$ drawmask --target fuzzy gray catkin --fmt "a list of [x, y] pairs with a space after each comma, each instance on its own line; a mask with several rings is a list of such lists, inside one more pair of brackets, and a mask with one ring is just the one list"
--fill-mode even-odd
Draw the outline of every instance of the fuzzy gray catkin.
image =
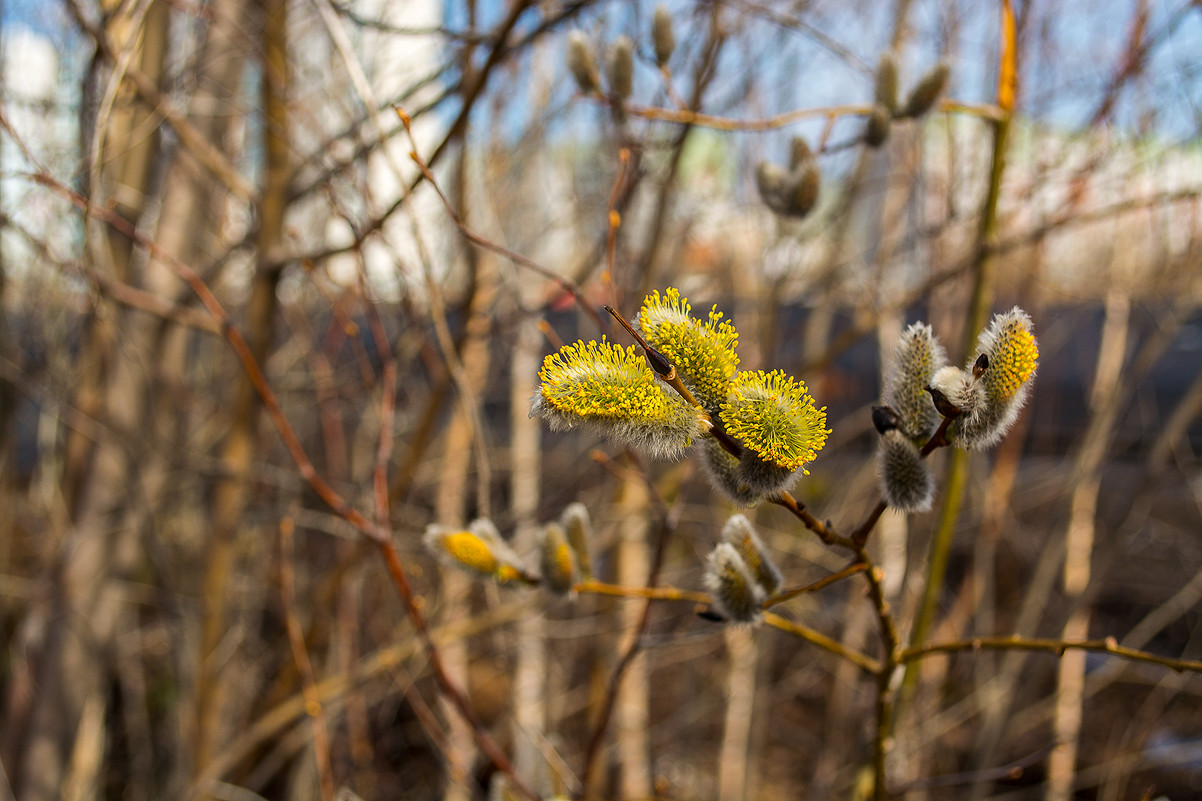
[[567, 65], [581, 91], [586, 94], [592, 94], [600, 91], [599, 73], [594, 50], [592, 44], [582, 31], [573, 30], [568, 37]]
[[950, 74], [950, 66], [945, 62], [941, 62], [924, 75], [912, 90], [898, 116], [905, 118], [915, 118], [923, 115], [931, 110], [946, 87]]
[[766, 595], [771, 596], [779, 590], [783, 580], [781, 572], [776, 566], [754, 527], [745, 515], [737, 514], [729, 518], [722, 531], [722, 540], [734, 546], [747, 566], [756, 582], [762, 587]]
[[800, 218], [808, 215], [816, 206], [821, 186], [821, 174], [817, 161], [805, 140], [799, 137], [792, 140], [790, 147], [790, 168], [786, 170], [778, 165], [767, 161], [760, 162], [756, 169], [756, 183], [762, 200], [772, 211], [780, 215]]
[[728, 452], [714, 438], [702, 439], [703, 466], [712, 486], [733, 503], [744, 507], [754, 505], [764, 496], [747, 485], [740, 474], [740, 460]]
[[771, 462], [746, 449], [738, 461], [737, 481], [757, 498], [765, 498], [789, 490], [802, 474], [802, 470], [794, 470]]
[[885, 51], [881, 55], [875, 77], [874, 96], [874, 102], [884, 107], [891, 118], [896, 113], [898, 105], [898, 74], [896, 62], [891, 52]]
[[611, 45], [608, 62], [608, 81], [610, 94], [617, 99], [626, 100], [631, 96], [633, 88], [633, 43], [629, 37], [621, 35]]
[[592, 535], [591, 519], [587, 508], [581, 502], [573, 502], [566, 507], [561, 515], [560, 522], [566, 533], [567, 540], [573, 549], [578, 571], [583, 579], [592, 579], [592, 573], [590, 542]]
[[803, 217], [809, 214], [816, 205], [820, 190], [821, 174], [816, 164], [812, 160], [800, 169], [799, 173], [795, 178], [788, 196], [787, 214], [796, 217]]
[[970, 417], [979, 413], [985, 405], [985, 395], [984, 386], [978, 378], [973, 375], [971, 371], [949, 365], [938, 369], [931, 378], [930, 386], [939, 392], [961, 417]]
[[763, 161], [757, 165], [755, 175], [757, 188], [762, 200], [769, 208], [778, 213], [784, 213], [783, 210], [786, 206], [786, 195], [788, 190], [789, 174], [785, 169], [774, 163]]
[[712, 597], [716, 610], [729, 620], [738, 623], [752, 623], [758, 621], [762, 612], [762, 605], [766, 597], [764, 590], [754, 578], [735, 546], [724, 542], [717, 545], [708, 558], [708, 563], [703, 582]]
[[883, 499], [891, 508], [906, 513], [926, 511], [930, 509], [934, 494], [934, 479], [915, 444], [898, 429], [886, 431], [881, 437], [877, 458], [879, 479]]
[[874, 104], [868, 118], [865, 130], [864, 139], [867, 145], [873, 148], [879, 147], [886, 142], [890, 133], [892, 121], [892, 112], [883, 104], [878, 102]]
[[655, 6], [652, 27], [652, 36], [657, 65], [662, 68], [666, 66], [671, 57], [676, 45], [672, 19], [669, 10], [662, 4]]
[[811, 148], [805, 138], [800, 136], [795, 136], [790, 140], [789, 163], [789, 171], [793, 172], [816, 163], [815, 157]]
[[923, 442], [931, 436], [938, 425], [939, 415], [926, 389], [931, 383], [935, 373], [946, 365], [946, 354], [930, 326], [924, 323], [914, 323], [907, 328], [899, 338], [885, 373], [883, 400], [898, 416], [906, 435], [916, 442]]

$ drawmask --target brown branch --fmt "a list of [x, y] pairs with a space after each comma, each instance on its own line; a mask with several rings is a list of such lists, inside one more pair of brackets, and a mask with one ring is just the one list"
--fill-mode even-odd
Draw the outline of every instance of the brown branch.
[[812, 515], [804, 504], [789, 493], [783, 491], [766, 499], [767, 501], [784, 507], [796, 517], [810, 530], [819, 536], [824, 543], [830, 545], [837, 545], [852, 550], [856, 550], [856, 545], [849, 539], [837, 533], [830, 522], [824, 523]]
[[690, 602], [709, 605], [713, 602], [711, 596], [705, 593], [680, 589], [668, 586], [652, 587], [629, 587], [601, 582], [594, 580], [586, 580], [573, 585], [573, 590], [578, 593], [628, 598], [641, 598], [651, 600]]
[[[139, 95], [163, 117], [177, 134], [182, 145], [215, 177], [235, 196], [248, 203], [257, 203], [257, 193], [252, 182], [243, 176], [234, 164], [198, 130], [189, 121], [184, 113], [180, 112], [159, 89], [152, 78], [132, 65], [126, 65], [124, 71]], [[92, 25], [75, 0], [71, 0], [67, 5], [76, 24], [91, 37], [100, 53], [106, 60], [116, 63], [118, 59], [104, 31]]]
[[[847, 116], [866, 116], [872, 112], [872, 104], [854, 104], [798, 109], [764, 118], [739, 119], [707, 114], [684, 109], [674, 109], [626, 103], [625, 109], [629, 115], [652, 120], [733, 132], [759, 132], [781, 128], [806, 119], [821, 117], [831, 120]], [[951, 100], [942, 100], [938, 107], [940, 111], [964, 114], [994, 121], [1002, 118], [1003, 110], [990, 104], [974, 104]], [[588, 95], [589, 99], [608, 106], [612, 101], [601, 95]]]
[[285, 517], [279, 522], [280, 556], [280, 593], [286, 631], [297, 669], [301, 679], [305, 710], [311, 720], [314, 753], [323, 801], [334, 801], [335, 787], [331, 763], [328, 732], [324, 713], [317, 689], [311, 662], [306, 648], [303, 631], [296, 614], [295, 597], [293, 536], [295, 524], [291, 518]]
[[497, 769], [506, 774], [513, 790], [531, 801], [540, 801], [540, 797], [517, 776], [508, 757], [488, 732], [463, 691], [452, 681], [443, 664], [440, 654], [431, 637], [425, 617], [415, 597], [404, 568], [394, 547], [389, 540], [381, 540], [376, 542], [384, 559], [391, 578], [400, 595], [425, 649], [433, 675], [440, 689], [471, 728], [475, 743]]
[[242, 335], [229, 318], [220, 302], [195, 271], [139, 232], [118, 214], [93, 204], [46, 173], [34, 173], [31, 179], [61, 195], [92, 216], [112, 226], [146, 249], [155, 257], [171, 267], [192, 289], [217, 321], [259, 395], [304, 480], [330, 508], [378, 546], [411, 620], [419, 631], [439, 687], [472, 728], [477, 744], [499, 770], [507, 774], [514, 789], [532, 801], [537, 801], [539, 797], [514, 775], [512, 765], [479, 720], [466, 697], [453, 683], [445, 671], [428, 631], [425, 619], [413, 594], [403, 567], [386, 529], [374, 524], [347, 502], [318, 472], [306, 453]]
[[829, 575], [810, 584], [800, 587], [782, 591], [767, 599], [762, 606], [766, 609], [785, 602], [803, 594], [815, 592], [867, 569], [867, 564], [856, 560], [838, 572]]
[[1067, 650], [1083, 650], [1109, 654], [1132, 661], [1161, 665], [1180, 673], [1185, 672], [1202, 673], [1202, 661], [1164, 657], [1119, 645], [1114, 636], [1098, 640], [1079, 640], [1071, 641], [1011, 636], [1007, 637], [977, 637], [966, 640], [932, 644], [904, 649], [898, 657], [902, 663], [913, 662], [933, 655], [985, 649], [1000, 650], [1042, 651], [1062, 655]]
[[578, 306], [595, 321], [600, 331], [608, 330], [596, 309], [586, 300], [580, 287], [574, 281], [556, 273], [523, 255], [496, 243], [470, 229], [457, 212], [436, 181], [427, 162], [418, 154], [411, 130], [409, 117], [403, 109], [396, 106], [395, 110], [405, 127], [413, 147], [409, 155], [438, 196], [452, 221], [459, 229], [464, 237], [477, 246], [496, 253], [508, 259], [518, 266], [526, 268], [555, 283], [563, 290], [571, 294]]
[[798, 637], [838, 656], [850, 662], [868, 673], [876, 674], [881, 670], [881, 665], [877, 660], [847, 648], [840, 643], [814, 630], [770, 612], [765, 612], [763, 618], [765, 624]]
[[618, 156], [619, 168], [607, 202], [607, 221], [606, 254], [607, 278], [611, 285], [616, 286], [616, 259], [617, 237], [621, 222], [621, 214], [618, 210], [618, 204], [621, 197], [621, 190], [626, 180], [627, 173], [631, 160], [631, 152], [629, 148], [623, 146], [619, 151]]
[[[639, 619], [632, 633], [630, 645], [620, 658], [613, 671], [607, 684], [606, 695], [592, 735], [586, 748], [580, 780], [586, 793], [592, 785], [592, 777], [596, 770], [602, 742], [615, 706], [622, 679], [642, 648], [642, 636], [648, 625], [653, 598], [648, 597], [641, 611]], [[660, 513], [659, 530], [651, 565], [645, 585], [649, 589], [656, 584], [664, 563], [669, 537], [674, 532], [677, 516], [671, 512], [649, 476], [640, 463], [632, 454], [627, 454], [638, 467], [651, 497]]]

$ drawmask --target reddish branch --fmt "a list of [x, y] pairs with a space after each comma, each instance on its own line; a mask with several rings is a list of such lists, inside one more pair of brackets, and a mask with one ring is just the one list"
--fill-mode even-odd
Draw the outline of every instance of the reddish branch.
[[377, 545], [408, 614], [426, 650], [432, 672], [440, 689], [472, 729], [476, 744], [496, 768], [507, 775], [514, 790], [532, 801], [538, 801], [538, 797], [514, 772], [512, 764], [479, 719], [466, 696], [451, 680], [445, 669], [386, 526], [375, 524], [348, 503], [319, 473], [307, 455], [243, 336], [231, 320], [218, 299], [194, 270], [138, 231], [135, 227], [115, 212], [95, 205], [44, 171], [29, 176], [35, 181], [67, 199], [86, 213], [106, 223], [144, 248], [153, 256], [171, 267], [190, 287], [217, 322], [242, 365], [294, 461], [301, 476], [334, 513], [348, 522]]

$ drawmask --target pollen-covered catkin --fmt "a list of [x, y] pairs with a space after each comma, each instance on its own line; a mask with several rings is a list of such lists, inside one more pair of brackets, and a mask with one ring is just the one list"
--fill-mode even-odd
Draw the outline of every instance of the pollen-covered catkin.
[[988, 367], [979, 381], [983, 402], [979, 413], [954, 425], [951, 431], [953, 444], [969, 448], [985, 448], [993, 445], [1005, 435], [1013, 424], [1026, 401], [1038, 361], [1038, 348], [1030, 318], [1021, 308], [1015, 307], [1007, 312], [996, 315], [977, 341], [978, 349], [985, 357]]
[[647, 342], [669, 360], [676, 369], [681, 380], [711, 417], [716, 417], [728, 391], [739, 362], [737, 354], [738, 334], [734, 327], [715, 306], [711, 308], [704, 322], [691, 316], [691, 304], [675, 287], [667, 287], [662, 296], [657, 290], [646, 296], [638, 317], [638, 324]]
[[916, 445], [899, 430], [895, 429], [882, 434], [878, 452], [878, 473], [883, 500], [891, 507], [902, 512], [923, 512], [930, 509], [934, 493], [934, 480], [931, 472], [923, 460]]
[[817, 408], [804, 383], [779, 371], [766, 372], [757, 370], [739, 373], [731, 383], [731, 392], [721, 408], [721, 419], [726, 431], [742, 443], [745, 449], [767, 462], [790, 471], [801, 469], [815, 458], [825, 443], [827, 436], [825, 407]]
[[814, 460], [826, 441], [827, 436], [825, 408], [816, 408], [803, 383], [779, 371], [747, 371], [736, 375], [726, 402], [722, 404], [720, 419], [725, 431], [744, 446], [737, 472], [738, 482], [758, 497], [764, 497], [787, 489], [799, 475], [807, 472], [805, 465]]
[[559, 352], [546, 357], [540, 373], [541, 384], [532, 401], [530, 415], [541, 417], [552, 430], [566, 430], [581, 426], [656, 459], [678, 459], [701, 433], [701, 422], [696, 410], [657, 377], [634, 346], [625, 348], [603, 340], [599, 343], [594, 341], [565, 345]]
[[766, 595], [763, 588], [755, 580], [736, 548], [729, 543], [724, 542], [717, 545], [709, 556], [704, 582], [713, 599], [713, 603], [718, 612], [732, 622], [743, 623], [752, 623], [759, 620]]
[[528, 582], [532, 579], [521, 566], [517, 557], [505, 542], [491, 521], [482, 518], [472, 522], [466, 530], [435, 524], [428, 526], [423, 539], [425, 546], [435, 557], [448, 566], [464, 570], [479, 576], [490, 578], [502, 584], [517, 580]]

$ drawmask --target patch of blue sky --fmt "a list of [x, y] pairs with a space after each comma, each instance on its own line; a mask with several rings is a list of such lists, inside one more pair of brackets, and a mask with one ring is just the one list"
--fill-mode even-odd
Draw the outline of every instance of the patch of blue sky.
[[58, 47], [69, 45], [76, 40], [77, 32], [68, 12], [62, 2], [51, 0], [5, 0], [0, 6], [0, 29], [7, 31], [17, 27], [22, 27], [49, 39]]

